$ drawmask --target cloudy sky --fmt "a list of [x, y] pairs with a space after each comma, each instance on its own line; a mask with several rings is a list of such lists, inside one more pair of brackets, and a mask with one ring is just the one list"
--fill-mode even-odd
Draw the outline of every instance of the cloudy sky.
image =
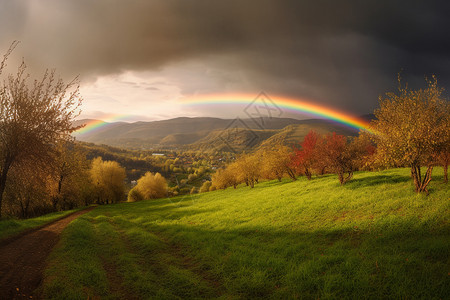
[[268, 94], [303, 99], [358, 115], [370, 113], [377, 107], [379, 95], [396, 88], [396, 74], [402, 70], [403, 77], [413, 86], [423, 84], [424, 76], [437, 75], [440, 84], [448, 89], [450, 84], [450, 5], [445, 1], [310, 1], [256, 0], [252, 1], [176, 0], [127, 0], [0, 0], [0, 49], [3, 54], [14, 39], [20, 42], [9, 62], [10, 67], [16, 65], [23, 56], [33, 74], [41, 72], [43, 68], [55, 68], [66, 80], [80, 74], [84, 102], [83, 117], [104, 118], [112, 114], [128, 115], [130, 120], [152, 120], [183, 116], [197, 116], [234, 117], [241, 108], [235, 107], [220, 110], [213, 106], [183, 106], [183, 99], [212, 94], [244, 93], [257, 95], [261, 90]]

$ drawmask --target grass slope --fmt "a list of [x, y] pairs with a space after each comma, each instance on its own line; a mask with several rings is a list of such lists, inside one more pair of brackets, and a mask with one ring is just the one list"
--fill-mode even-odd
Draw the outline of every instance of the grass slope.
[[166, 299], [189, 298], [220, 298], [243, 299], [263, 297], [276, 299], [285, 298], [325, 299], [338, 298], [447, 298], [450, 284], [450, 224], [450, 188], [442, 183], [442, 169], [436, 168], [428, 197], [413, 192], [408, 169], [397, 169], [371, 173], [361, 172], [355, 174], [355, 179], [344, 186], [339, 186], [337, 179], [332, 175], [306, 180], [260, 183], [253, 189], [245, 187], [177, 198], [102, 206], [72, 222], [63, 234], [62, 240], [51, 256], [44, 283], [45, 298], [74, 299], [100, 297], [105, 299], [126, 298], [147, 298]]
[[79, 209], [70, 210], [66, 211], [56, 212], [45, 215], [39, 217], [22, 220], [18, 219], [8, 219], [0, 220], [0, 241], [34, 228], [39, 227], [63, 217], [72, 213], [79, 210], [84, 208], [77, 208]]

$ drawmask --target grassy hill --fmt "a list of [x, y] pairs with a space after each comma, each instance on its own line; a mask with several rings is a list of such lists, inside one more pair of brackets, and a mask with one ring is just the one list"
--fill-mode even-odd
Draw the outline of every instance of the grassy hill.
[[333, 174], [308, 181], [302, 178], [295, 182], [287, 180], [262, 182], [253, 189], [243, 187], [175, 198], [102, 206], [76, 220], [67, 227], [56, 250], [52, 253], [44, 282], [44, 295], [49, 298], [153, 298], [166, 299], [189, 298], [216, 298], [244, 299], [265, 297], [277, 299], [304, 298], [308, 299], [365, 298], [443, 299], [448, 297], [450, 252], [450, 186], [441, 183], [443, 174], [442, 169], [436, 168], [428, 197], [414, 194], [408, 169], [396, 169], [377, 172], [358, 172], [350, 183], [341, 187]]
[[205, 137], [189, 145], [187, 149], [196, 151], [207, 152], [219, 151], [220, 152], [241, 152], [245, 150], [251, 150], [255, 148], [259, 145], [266, 139], [279, 132], [279, 130], [262, 130], [243, 128], [232, 128], [234, 129], [216, 130], [211, 132]]
[[290, 146], [299, 144], [310, 131], [313, 130], [322, 135], [327, 134], [333, 132], [347, 136], [352, 136], [357, 135], [357, 132], [351, 129], [345, 128], [331, 123], [323, 122], [317, 122], [319, 123], [301, 124], [296, 124], [287, 126], [281, 130], [279, 130], [268, 138], [264, 140], [259, 144], [259, 148], [271, 148], [280, 144]]

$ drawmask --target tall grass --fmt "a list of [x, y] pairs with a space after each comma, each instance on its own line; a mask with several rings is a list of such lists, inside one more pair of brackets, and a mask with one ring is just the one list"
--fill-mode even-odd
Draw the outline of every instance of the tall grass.
[[71, 224], [51, 258], [44, 285], [44, 295], [49, 298], [58, 298], [61, 292], [67, 298], [84, 298], [88, 296], [106, 298], [176, 298], [293, 298], [444, 298], [448, 297], [450, 252], [450, 227], [449, 223], [450, 191], [448, 185], [442, 184], [442, 169], [436, 168], [428, 197], [414, 193], [408, 169], [396, 169], [373, 173], [361, 172], [355, 174], [355, 179], [341, 187], [334, 175], [328, 175], [308, 181], [304, 178], [294, 182], [288, 180], [263, 182], [251, 189], [244, 187], [182, 197], [112, 205], [99, 207]]

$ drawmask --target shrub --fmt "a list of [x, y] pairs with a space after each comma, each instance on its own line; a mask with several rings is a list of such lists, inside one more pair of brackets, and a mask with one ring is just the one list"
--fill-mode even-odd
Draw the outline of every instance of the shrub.
[[143, 199], [154, 199], [166, 197], [168, 192], [168, 188], [166, 180], [160, 173], [152, 174], [151, 172], [147, 172], [144, 176], [139, 179], [136, 186], [133, 190], [135, 189], [142, 195]]
[[205, 181], [201, 187], [199, 191], [199, 193], [201, 193], [208, 192], [210, 190], [212, 183], [211, 181]]
[[195, 178], [196, 180], [198, 176], [195, 174], [190, 174], [188, 177], [188, 181], [191, 182], [195, 180]]
[[133, 202], [140, 201], [144, 199], [143, 195], [135, 188], [134, 188], [129, 191], [127, 201], [129, 202]]

